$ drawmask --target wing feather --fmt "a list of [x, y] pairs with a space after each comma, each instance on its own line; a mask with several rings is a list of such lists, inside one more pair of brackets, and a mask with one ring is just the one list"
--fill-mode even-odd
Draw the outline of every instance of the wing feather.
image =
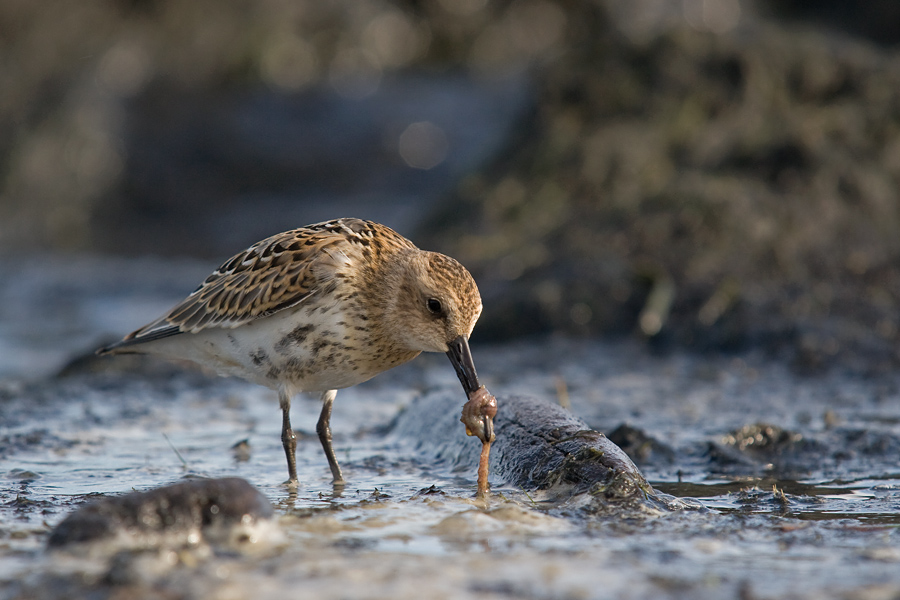
[[338, 219], [285, 232], [266, 238], [227, 260], [217, 269], [193, 292], [165, 315], [130, 334], [121, 341], [98, 352], [104, 353], [183, 333], [195, 333], [208, 328], [234, 328], [251, 321], [297, 305], [320, 293], [327, 293], [335, 288], [337, 274], [350, 270], [356, 260], [364, 260], [369, 247], [385, 242], [401, 247], [416, 248], [411, 242], [385, 226], [358, 219]]

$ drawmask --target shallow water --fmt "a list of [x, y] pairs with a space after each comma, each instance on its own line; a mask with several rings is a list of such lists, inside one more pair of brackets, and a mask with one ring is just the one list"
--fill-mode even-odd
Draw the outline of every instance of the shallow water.
[[[797, 377], [781, 363], [761, 356], [701, 357], [685, 354], [653, 356], [635, 341], [538, 340], [500, 346], [473, 346], [477, 366], [486, 386], [498, 395], [520, 393], [565, 402], [593, 428], [609, 433], [626, 422], [665, 448], [647, 453], [632, 452], [648, 479], [662, 492], [697, 499], [710, 510], [592, 519], [577, 511], [578, 497], [558, 505], [496, 483], [487, 507], [473, 500], [475, 471], [449, 472], [410, 451], [411, 445], [384, 432], [399, 410], [430, 390], [459, 388], [446, 357], [426, 356], [337, 396], [333, 418], [336, 448], [350, 484], [337, 493], [313, 430], [319, 401], [297, 398], [291, 415], [296, 428], [303, 431], [298, 450], [299, 490], [287, 490], [277, 402], [272, 392], [244, 383], [147, 362], [73, 364], [65, 377], [50, 376], [79, 353], [158, 315], [208, 270], [204, 265], [169, 263], [79, 259], [71, 269], [49, 260], [28, 266], [21, 287], [2, 289], [0, 413], [0, 597], [9, 598], [75, 597], [92, 590], [106, 598], [116, 590], [134, 597], [283, 598], [286, 594], [325, 598], [512, 598], [724, 598], [880, 598], [900, 594], [900, 393], [897, 378], [865, 379], [836, 372], [814, 378]], [[44, 553], [48, 530], [91, 495], [144, 490], [192, 476], [242, 476], [261, 489], [275, 505], [280, 536], [266, 537], [246, 552], [190, 551], [144, 553], [121, 568], [105, 559]], [[737, 450], [738, 429], [763, 422], [784, 428], [787, 436], [767, 447]], [[231, 446], [247, 439], [250, 452], [238, 453]]]

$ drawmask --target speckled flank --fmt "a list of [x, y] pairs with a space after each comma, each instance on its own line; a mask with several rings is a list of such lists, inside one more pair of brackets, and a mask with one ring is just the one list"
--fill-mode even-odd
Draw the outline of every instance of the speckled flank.
[[261, 241], [228, 260], [170, 312], [99, 352], [141, 352], [192, 360], [223, 374], [235, 375], [280, 391], [282, 410], [289, 410], [289, 396], [297, 392], [324, 392], [354, 385], [411, 359], [423, 351], [447, 352], [449, 342], [460, 336], [468, 338], [482, 309], [476, 284], [466, 269], [451, 257], [418, 249], [413, 243], [383, 225], [357, 219], [338, 219], [278, 234]]
[[274, 348], [277, 353], [283, 355], [290, 355], [294, 348], [304, 344], [308, 336], [312, 334], [316, 331], [316, 325], [309, 323], [299, 325], [291, 331], [283, 336], [275, 345]]

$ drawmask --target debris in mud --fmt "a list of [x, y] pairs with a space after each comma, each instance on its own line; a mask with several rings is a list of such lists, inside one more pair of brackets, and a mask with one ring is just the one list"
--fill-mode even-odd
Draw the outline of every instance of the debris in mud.
[[778, 485], [773, 485], [771, 490], [754, 487], [743, 489], [733, 494], [734, 503], [739, 506], [742, 512], [771, 512], [783, 514], [805, 507], [820, 505], [825, 502], [816, 496], [800, 495], [788, 493], [783, 489], [779, 489]]
[[728, 445], [733, 446], [742, 451], [747, 451], [768, 456], [779, 454], [789, 449], [795, 444], [803, 440], [803, 435], [789, 431], [777, 426], [763, 423], [757, 423], [743, 427], [725, 436], [723, 442]]
[[[5, 457], [14, 455], [19, 452], [24, 448], [35, 447], [43, 447], [64, 448], [72, 446], [72, 442], [64, 439], [42, 428], [23, 433], [10, 433], [0, 436], [0, 457]], [[14, 477], [20, 480], [21, 477]]]
[[40, 478], [40, 475], [29, 470], [25, 470], [14, 468], [7, 472], [6, 479], [23, 483], [28, 483], [36, 480]]
[[720, 442], [709, 442], [707, 456], [719, 472], [729, 474], [759, 474], [763, 472], [785, 478], [812, 470], [821, 463], [823, 456], [828, 454], [827, 446], [819, 441], [771, 424], [757, 423], [748, 425], [724, 435]]
[[267, 498], [247, 481], [239, 478], [222, 478], [185, 481], [144, 492], [136, 492], [119, 497], [105, 498], [90, 503], [78, 509], [63, 520], [50, 534], [47, 548], [56, 549], [89, 543], [108, 541], [114, 542], [113, 549], [195, 545], [201, 542], [234, 547], [259, 541], [256, 525], [273, 518], [274, 511]]
[[246, 462], [250, 460], [251, 456], [251, 447], [248, 439], [244, 439], [235, 443], [231, 448], [235, 461], [242, 462]]

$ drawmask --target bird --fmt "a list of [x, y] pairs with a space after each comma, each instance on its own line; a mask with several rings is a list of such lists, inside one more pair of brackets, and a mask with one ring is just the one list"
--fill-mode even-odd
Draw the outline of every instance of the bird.
[[468, 340], [482, 311], [482, 300], [472, 275], [456, 260], [444, 254], [422, 250], [386, 225], [355, 218], [341, 218], [286, 231], [261, 240], [224, 262], [184, 299], [164, 315], [96, 352], [100, 355], [135, 353], [192, 361], [225, 376], [234, 376], [276, 390], [282, 415], [282, 443], [287, 461], [289, 485], [297, 485], [296, 438], [290, 420], [291, 399], [300, 392], [321, 394], [322, 406], [316, 429], [336, 486], [346, 483], [333, 449], [330, 419], [337, 390], [353, 386], [412, 359], [422, 352], [447, 353], [467, 395], [480, 388]]

